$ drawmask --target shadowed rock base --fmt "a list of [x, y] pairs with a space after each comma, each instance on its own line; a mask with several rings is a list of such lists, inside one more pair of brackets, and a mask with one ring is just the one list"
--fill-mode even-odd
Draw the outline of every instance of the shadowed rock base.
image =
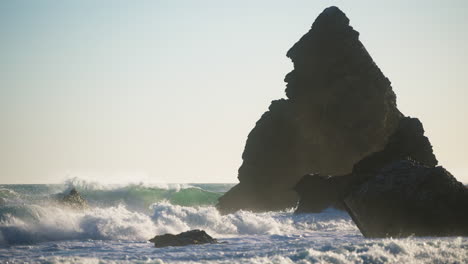
[[424, 134], [424, 130], [422, 124], [417, 118], [405, 117], [400, 120], [398, 127], [390, 137], [384, 149], [369, 155], [356, 163], [351, 174], [340, 176], [324, 176], [317, 174], [310, 174], [305, 176], [296, 184], [295, 189], [300, 198], [298, 207], [295, 213], [317, 213], [328, 207], [334, 207], [340, 209], [344, 209], [342, 201], [353, 189], [375, 176], [377, 172], [390, 163], [403, 159], [409, 158], [427, 166], [432, 167], [436, 166], [438, 162], [433, 152], [432, 147], [428, 139]]
[[468, 189], [459, 182], [447, 171], [442, 167], [428, 167], [411, 160], [401, 160], [390, 164], [382, 169], [371, 179], [352, 191], [344, 200], [346, 209], [364, 236], [373, 238], [380, 237], [433, 236], [468, 236]]

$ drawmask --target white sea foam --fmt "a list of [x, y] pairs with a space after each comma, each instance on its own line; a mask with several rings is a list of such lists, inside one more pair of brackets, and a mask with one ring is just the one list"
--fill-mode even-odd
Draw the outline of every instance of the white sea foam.
[[[257, 213], [242, 211], [227, 215], [222, 215], [212, 206], [198, 206], [194, 207], [175, 205], [167, 201], [154, 203], [144, 212], [136, 210], [127, 203], [119, 205], [102, 204], [84, 211], [77, 211], [62, 207], [48, 199], [35, 202], [30, 199], [25, 203], [16, 203], [0, 206], [0, 263], [136, 263], [205, 263], [209, 264], [248, 263], [254, 264], [263, 263], [344, 263], [465, 263], [468, 258], [468, 238], [419, 238], [397, 239], [364, 239], [346, 212], [328, 209], [319, 214], [293, 214], [293, 210], [278, 212]], [[177, 233], [196, 228], [203, 229], [223, 243], [219, 244], [182, 247], [155, 248], [147, 240], [155, 235], [166, 233]], [[128, 194], [145, 197], [147, 193], [165, 193], [158, 190], [141, 190], [137, 188], [128, 192], [91, 190], [83, 193], [92, 196], [95, 201], [102, 199], [119, 201]], [[23, 186], [13, 196], [21, 196], [30, 190]], [[190, 199], [191, 190], [176, 193], [186, 199]], [[44, 191], [35, 193], [42, 197]]]
[[94, 179], [89, 179], [81, 177], [73, 177], [65, 180], [64, 183], [69, 189], [73, 188], [77, 188], [81, 190], [110, 190], [126, 188], [132, 187], [151, 188], [155, 188], [169, 190], [174, 190], [178, 191], [182, 189], [191, 188], [195, 188], [188, 184], [170, 183], [154, 182], [140, 181], [135, 179], [117, 183], [108, 183], [97, 181]]
[[[136, 240], [140, 241], [148, 239], [156, 230], [154, 225], [150, 218], [146, 215], [136, 212], [129, 211], [123, 206], [104, 208], [95, 208], [83, 211], [77, 211], [55, 205], [30, 205], [19, 208], [13, 208], [12, 213], [5, 213], [2, 217], [0, 224], [0, 245], [32, 243], [51, 241], [81, 239], [115, 239]], [[2, 208], [3, 211], [9, 208]]]
[[310, 215], [292, 215], [292, 211], [263, 213], [255, 213], [243, 211], [228, 215], [221, 215], [213, 206], [201, 207], [188, 207], [173, 205], [168, 202], [162, 202], [151, 205], [154, 212], [151, 217], [143, 213], [128, 210], [125, 206], [121, 205], [113, 207], [97, 208], [81, 211], [77, 211], [62, 207], [56, 204], [28, 205], [11, 208], [10, 213], [7, 208], [1, 208], [4, 212], [0, 224], [0, 245], [31, 243], [50, 241], [78, 239], [116, 239], [144, 241], [157, 234], [172, 233], [178, 233], [193, 229], [203, 229], [215, 236], [250, 235], [254, 234], [267, 235], [280, 235], [301, 234], [305, 232], [343, 230], [357, 230], [347, 215], [335, 210], [329, 210], [322, 214]]
[[279, 212], [255, 213], [247, 211], [239, 211], [233, 214], [226, 215], [222, 215], [213, 207], [188, 207], [173, 205], [167, 202], [160, 202], [152, 206], [154, 213], [152, 217], [157, 227], [158, 233], [176, 233], [196, 228], [206, 230], [210, 233], [218, 235], [225, 235], [266, 234], [270, 235], [299, 234], [303, 234], [303, 232], [322, 231], [342, 231], [357, 230], [355, 226], [347, 214], [333, 209], [329, 209], [320, 214], [312, 214], [292, 215], [293, 209], [287, 211]]
[[[146, 244], [138, 244], [131, 248], [122, 246], [122, 244], [113, 244], [113, 251], [109, 253], [109, 246], [95, 245], [94, 257], [86, 256], [42, 256], [35, 258], [33, 262], [40, 263], [83, 263], [87, 264], [102, 263], [152, 263], [156, 264], [171, 263], [179, 264], [188, 263], [225, 264], [232, 263], [255, 264], [265, 264], [269, 263], [286, 264], [298, 263], [303, 264], [321, 263], [326, 264], [352, 264], [356, 263], [369, 264], [387, 263], [391, 264], [408, 263], [416, 264], [465, 263], [468, 258], [468, 238], [423, 238], [368, 240], [360, 239], [350, 242], [336, 244], [329, 241], [321, 241], [316, 244], [314, 238], [304, 238], [307, 243], [298, 246], [293, 243], [288, 243], [287, 238], [280, 242], [258, 241], [252, 236], [250, 240], [231, 239], [229, 245], [217, 245], [171, 248], [155, 249]], [[30, 261], [27, 256], [22, 256], [11, 261], [10, 263], [22, 263], [26, 260]], [[283, 252], [277, 252], [276, 242], [285, 247]], [[33, 254], [34, 248], [28, 251], [24, 251], [26, 255]], [[84, 248], [90, 244], [83, 244]]]

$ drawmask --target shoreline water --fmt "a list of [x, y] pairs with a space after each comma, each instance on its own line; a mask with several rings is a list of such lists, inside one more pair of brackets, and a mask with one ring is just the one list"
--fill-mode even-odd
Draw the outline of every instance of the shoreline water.
[[[329, 209], [319, 214], [293, 214], [293, 209], [278, 212], [256, 213], [243, 211], [221, 216], [214, 206], [221, 192], [216, 193], [212, 190], [223, 187], [215, 184], [202, 186], [185, 184], [184, 188], [164, 189], [139, 185], [100, 188], [77, 186], [78, 191], [89, 201], [91, 209], [80, 211], [64, 208], [50, 201], [49, 197], [70, 187], [65, 184], [53, 185], [0, 185], [0, 196], [7, 202], [0, 207], [0, 263], [210, 263], [409, 263], [461, 263], [468, 258], [468, 237], [384, 239], [365, 239], [345, 212]], [[157, 234], [180, 232], [199, 228], [226, 244], [163, 248], [158, 250], [147, 240]], [[184, 205], [184, 197], [200, 204]]]

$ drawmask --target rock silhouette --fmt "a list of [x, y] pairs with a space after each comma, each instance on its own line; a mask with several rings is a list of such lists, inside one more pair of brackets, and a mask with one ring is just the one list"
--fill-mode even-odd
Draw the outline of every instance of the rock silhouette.
[[359, 33], [349, 25], [349, 20], [343, 12], [336, 7], [329, 7], [318, 16], [312, 27], [287, 53], [294, 65], [294, 70], [285, 76], [287, 98], [273, 101], [268, 110], [258, 121], [248, 137], [242, 157], [243, 162], [238, 171], [239, 183], [219, 199], [218, 208], [223, 214], [241, 209], [257, 211], [277, 210], [295, 206], [299, 198], [293, 188], [303, 175], [313, 172], [323, 175], [345, 175], [351, 173], [354, 164], [370, 154], [382, 150], [386, 144], [389, 137], [394, 132], [403, 116], [396, 107], [396, 98], [389, 81], [376, 65], [359, 39]]
[[315, 174], [308, 174], [301, 178], [294, 188], [294, 190], [299, 194], [299, 201], [298, 206], [295, 211], [295, 213], [317, 213], [329, 207], [345, 210], [342, 204], [342, 198], [343, 194], [349, 187], [350, 178], [346, 176], [335, 176]]
[[316, 174], [305, 175], [296, 185], [295, 189], [300, 197], [299, 204], [296, 213], [317, 213], [330, 206], [335, 208], [344, 209], [342, 201], [352, 190], [373, 177], [384, 167], [391, 163], [399, 160], [408, 158], [430, 167], [436, 166], [438, 162], [433, 152], [432, 146], [424, 133], [423, 125], [417, 118], [405, 117], [400, 120], [397, 128], [393, 134], [389, 137], [388, 142], [383, 150], [370, 154], [354, 165], [352, 173], [342, 176], [330, 176], [326, 177]]
[[149, 241], [154, 243], [156, 248], [171, 246], [185, 246], [195, 244], [203, 244], [212, 243], [210, 244], [218, 243], [218, 241], [207, 234], [205, 231], [196, 229], [191, 231], [183, 232], [177, 235], [169, 234], [159, 235], [149, 240]]
[[412, 160], [399, 160], [388, 165], [377, 172], [375, 176], [352, 191], [344, 200], [346, 209], [365, 237], [404, 237], [413, 235], [420, 236], [468, 236], [468, 189], [454, 178], [449, 172], [442, 167], [429, 167]]
[[89, 208], [87, 201], [83, 198], [75, 188], [72, 188], [69, 193], [59, 199], [59, 200], [62, 204], [66, 205], [75, 209], [85, 209]]

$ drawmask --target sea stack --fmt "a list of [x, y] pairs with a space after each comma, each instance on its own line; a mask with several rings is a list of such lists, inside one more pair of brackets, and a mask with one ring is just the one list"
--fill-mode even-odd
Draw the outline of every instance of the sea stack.
[[389, 81], [377, 66], [359, 39], [359, 33], [352, 28], [346, 15], [337, 7], [328, 7], [320, 14], [310, 29], [287, 53], [295, 68], [285, 76], [287, 98], [273, 101], [268, 110], [258, 121], [248, 137], [242, 157], [243, 162], [238, 171], [239, 183], [219, 199], [218, 208], [222, 213], [229, 213], [240, 209], [256, 211], [278, 210], [296, 206], [298, 197], [293, 188], [304, 174], [315, 173], [323, 175], [345, 175], [351, 173], [354, 164], [370, 154], [382, 150], [403, 117], [396, 105], [396, 97]]

